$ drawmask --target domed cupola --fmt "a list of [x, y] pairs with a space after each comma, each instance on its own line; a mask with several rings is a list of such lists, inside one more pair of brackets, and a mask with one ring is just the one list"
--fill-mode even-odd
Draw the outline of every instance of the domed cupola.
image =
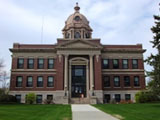
[[80, 8], [78, 5], [78, 4], [77, 2], [75, 8], [74, 6], [75, 12], [71, 15], [70, 15], [65, 23], [65, 26], [62, 31], [63, 33], [63, 37], [67, 39], [86, 39], [91, 38], [92, 34], [92, 30], [89, 25], [89, 22], [86, 17], [79, 12]]

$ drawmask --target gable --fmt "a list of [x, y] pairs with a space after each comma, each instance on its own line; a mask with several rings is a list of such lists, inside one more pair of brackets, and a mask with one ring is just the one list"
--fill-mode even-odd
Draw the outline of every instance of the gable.
[[59, 46], [56, 47], [59, 48], [88, 48], [86, 49], [91, 48], [99, 48], [103, 47], [101, 46], [100, 45], [89, 41], [81, 40], [71, 40], [69, 41], [68, 41], [59, 45]]

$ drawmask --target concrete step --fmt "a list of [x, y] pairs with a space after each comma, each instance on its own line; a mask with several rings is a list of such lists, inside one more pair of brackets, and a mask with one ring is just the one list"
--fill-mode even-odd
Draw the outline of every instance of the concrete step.
[[88, 98], [71, 98], [70, 101], [71, 104], [90, 104], [90, 99]]

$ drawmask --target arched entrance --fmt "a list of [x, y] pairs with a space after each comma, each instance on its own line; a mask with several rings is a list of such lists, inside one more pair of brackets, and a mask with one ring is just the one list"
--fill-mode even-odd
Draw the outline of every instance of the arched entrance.
[[69, 60], [69, 94], [70, 98], [79, 98], [83, 96], [84, 97], [88, 97], [89, 84], [88, 71], [88, 59], [81, 57], [75, 57]]

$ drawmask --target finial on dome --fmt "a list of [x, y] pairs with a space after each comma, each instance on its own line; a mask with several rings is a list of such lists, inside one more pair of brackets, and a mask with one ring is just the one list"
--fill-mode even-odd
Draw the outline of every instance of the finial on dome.
[[76, 2], [76, 6], [74, 8], [76, 12], [79, 12], [80, 8], [78, 5], [78, 2]]

